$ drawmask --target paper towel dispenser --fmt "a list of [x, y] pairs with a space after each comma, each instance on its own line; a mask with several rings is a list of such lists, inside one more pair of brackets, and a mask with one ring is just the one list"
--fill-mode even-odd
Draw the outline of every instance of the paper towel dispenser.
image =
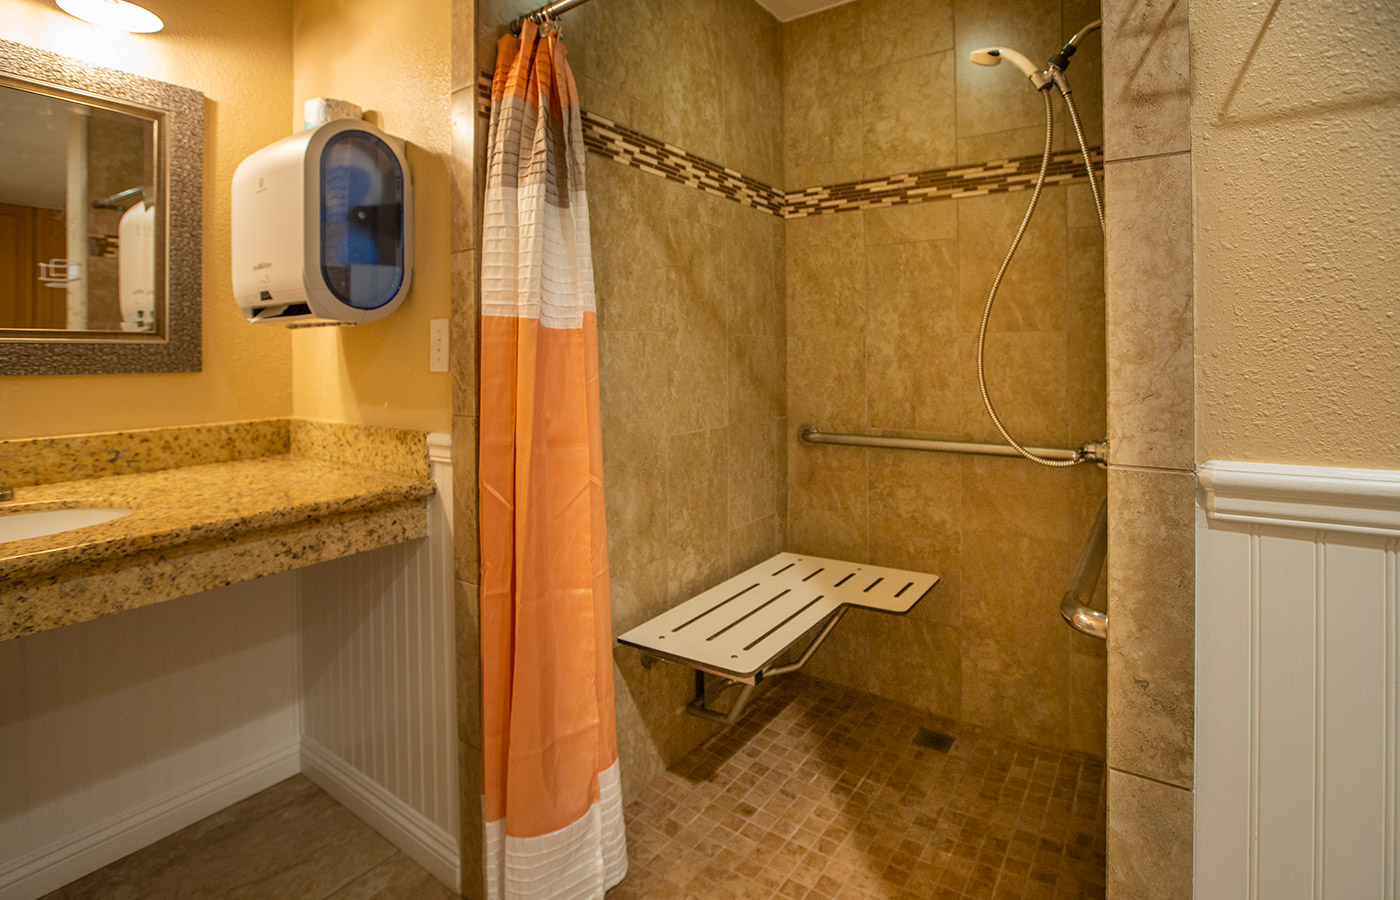
[[232, 261], [235, 301], [249, 322], [294, 325], [370, 322], [385, 317], [401, 304], [411, 285], [413, 246], [412, 184], [402, 141], [359, 119], [339, 119], [283, 139], [250, 155], [235, 170], [232, 192]]

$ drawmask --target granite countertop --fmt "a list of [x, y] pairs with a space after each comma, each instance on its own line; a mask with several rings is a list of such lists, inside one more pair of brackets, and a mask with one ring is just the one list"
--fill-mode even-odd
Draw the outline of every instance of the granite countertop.
[[0, 515], [49, 509], [92, 507], [134, 509], [134, 513], [108, 522], [61, 533], [0, 544], [0, 599], [6, 584], [45, 576], [76, 564], [88, 564], [201, 541], [225, 538], [427, 498], [435, 492], [431, 479], [347, 467], [319, 459], [280, 456], [16, 488], [14, 501], [0, 503]]

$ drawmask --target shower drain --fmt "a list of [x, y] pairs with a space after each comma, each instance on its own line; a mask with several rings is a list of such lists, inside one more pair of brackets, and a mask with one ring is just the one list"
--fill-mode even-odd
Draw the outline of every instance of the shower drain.
[[953, 746], [955, 739], [952, 735], [932, 730], [921, 726], [912, 741], [915, 745], [931, 749], [943, 754], [947, 754]]

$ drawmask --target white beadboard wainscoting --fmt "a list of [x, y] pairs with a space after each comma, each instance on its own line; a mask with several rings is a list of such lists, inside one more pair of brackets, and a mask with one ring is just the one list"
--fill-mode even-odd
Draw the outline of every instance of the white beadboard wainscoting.
[[460, 879], [453, 589], [452, 494], [451, 448], [446, 435], [432, 435], [429, 443], [437, 492], [430, 508], [429, 539], [389, 547], [301, 570], [301, 634], [302, 762], [307, 776], [441, 880], [457, 890]]
[[0, 900], [30, 900], [299, 772], [296, 585], [294, 573], [285, 573], [0, 643]]
[[429, 538], [0, 643], [0, 900], [32, 900], [301, 771], [431, 872], [454, 888], [459, 884], [452, 565], [450, 447], [445, 435], [431, 435], [429, 445], [438, 493], [430, 503]]
[[1197, 661], [1195, 893], [1197, 900], [1400, 900], [1400, 822], [1400, 703], [1397, 679], [1400, 650], [1400, 472], [1212, 462], [1201, 467], [1197, 535]]

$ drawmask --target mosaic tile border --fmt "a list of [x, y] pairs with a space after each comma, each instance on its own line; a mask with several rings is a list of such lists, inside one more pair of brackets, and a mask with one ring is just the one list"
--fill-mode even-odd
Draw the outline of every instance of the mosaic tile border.
[[[787, 219], [1012, 192], [1033, 187], [1042, 157], [1038, 154], [894, 175], [874, 179], [817, 186], [785, 192], [724, 166], [585, 110], [581, 115], [586, 149], [608, 159]], [[1078, 149], [1053, 153], [1047, 175], [1046, 185], [1064, 185], [1088, 181]], [[491, 79], [483, 74], [478, 80], [478, 114], [489, 119]], [[1103, 172], [1102, 147], [1091, 147], [1090, 158], [1095, 172]]]
[[[982, 163], [921, 171], [865, 181], [813, 187], [785, 194], [783, 217], [790, 219], [841, 212], [912, 204], [945, 199], [957, 199], [1023, 190], [1034, 186], [1041, 162], [1041, 154], [996, 160]], [[1052, 153], [1046, 180], [1047, 186], [1087, 182], [1082, 156], [1077, 150]], [[1096, 172], [1101, 172], [1103, 167], [1102, 147], [1092, 147], [1089, 156]]]

